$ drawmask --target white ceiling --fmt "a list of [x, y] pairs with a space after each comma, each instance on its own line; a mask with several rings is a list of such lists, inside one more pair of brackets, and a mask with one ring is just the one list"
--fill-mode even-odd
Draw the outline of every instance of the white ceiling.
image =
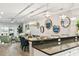
[[44, 14], [45, 16], [47, 9], [51, 16], [52, 15], [60, 15], [65, 14], [71, 17], [73, 16], [77, 16], [78, 18], [79, 14], [79, 4], [77, 3], [53, 3], [49, 4], [43, 3], [0, 3], [0, 12], [4, 12], [5, 13], [1, 15], [0, 13], [0, 16], [2, 16], [2, 18], [0, 18], [0, 22], [9, 23], [13, 21], [15, 22], [13, 23], [22, 23], [26, 21], [28, 21], [32, 19], [32, 17], [35, 18], [39, 16], [42, 17], [42, 14], [43, 16]]

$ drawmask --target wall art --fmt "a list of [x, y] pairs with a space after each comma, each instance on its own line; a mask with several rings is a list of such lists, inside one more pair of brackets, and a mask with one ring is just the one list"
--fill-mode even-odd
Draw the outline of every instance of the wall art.
[[50, 29], [52, 25], [52, 23], [51, 19], [48, 18], [45, 23], [47, 29]]
[[44, 26], [40, 26], [40, 32], [43, 33], [44, 33]]
[[71, 23], [71, 21], [69, 17], [65, 17], [64, 19], [61, 19], [61, 26], [65, 28], [69, 27]]
[[58, 33], [60, 32], [60, 27], [58, 25], [54, 25], [53, 28], [53, 32]]

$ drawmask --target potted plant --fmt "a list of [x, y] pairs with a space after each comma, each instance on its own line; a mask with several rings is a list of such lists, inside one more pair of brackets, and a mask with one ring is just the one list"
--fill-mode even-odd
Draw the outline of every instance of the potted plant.
[[23, 32], [23, 28], [20, 24], [17, 29], [19, 34]]
[[76, 25], [78, 29], [77, 28], [77, 33], [79, 33], [79, 19], [77, 19]]

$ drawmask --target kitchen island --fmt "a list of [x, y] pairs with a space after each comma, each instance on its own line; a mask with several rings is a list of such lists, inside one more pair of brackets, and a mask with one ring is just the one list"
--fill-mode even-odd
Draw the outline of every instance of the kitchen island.
[[[35, 56], [33, 55], [38, 56], [49, 56], [58, 55], [63, 52], [65, 52], [67, 53], [65, 54], [72, 52], [70, 51], [73, 47], [73, 49], [79, 46], [79, 38], [78, 40], [79, 37], [77, 36], [70, 36], [72, 37], [68, 37], [56, 38], [42, 38], [44, 39], [40, 38], [42, 39], [36, 38], [30, 38], [28, 39], [29, 43], [29, 51], [31, 56]], [[69, 51], [67, 52], [65, 51]]]

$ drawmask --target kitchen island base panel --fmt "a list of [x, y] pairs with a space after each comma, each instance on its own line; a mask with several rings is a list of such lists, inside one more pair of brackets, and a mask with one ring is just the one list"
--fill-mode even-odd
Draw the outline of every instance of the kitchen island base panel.
[[35, 55], [32, 53], [34, 53], [32, 45], [32, 43], [33, 42], [29, 41], [29, 52], [30, 56], [31, 56]]

